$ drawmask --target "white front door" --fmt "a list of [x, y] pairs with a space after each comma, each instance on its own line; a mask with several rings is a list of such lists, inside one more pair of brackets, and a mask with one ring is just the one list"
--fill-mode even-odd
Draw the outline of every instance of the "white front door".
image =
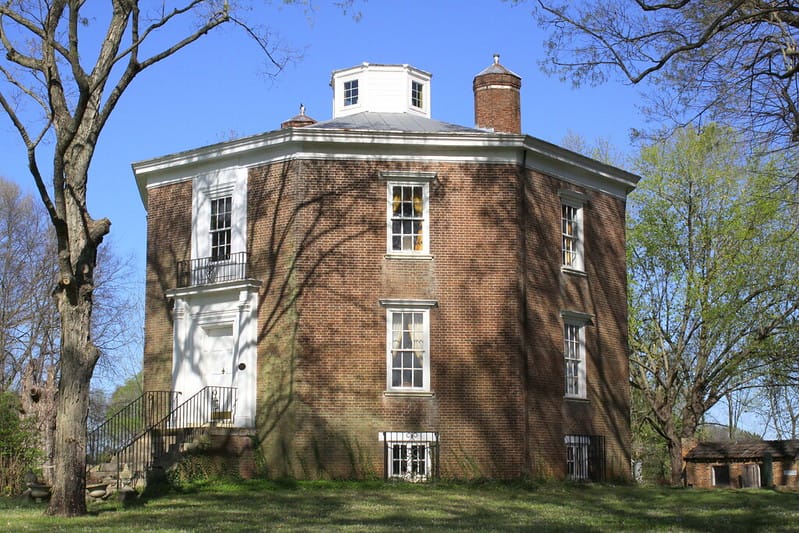
[[212, 415], [217, 422], [232, 422], [235, 405], [235, 391], [226, 389], [237, 387], [237, 374], [235, 364], [234, 340], [232, 323], [227, 325], [211, 326], [203, 327], [203, 339], [200, 358], [200, 373], [206, 386], [226, 388], [211, 391]]
[[[199, 398], [194, 402], [201, 411], [216, 412], [217, 422], [250, 428], [255, 427], [256, 413], [257, 356], [256, 346], [257, 332], [257, 291], [248, 289], [232, 293], [215, 293], [194, 295], [190, 298], [176, 297], [174, 315], [174, 339], [172, 377], [173, 390], [180, 392], [180, 403], [185, 402], [207, 387], [220, 387], [233, 388], [227, 394], [219, 390], [213, 398]], [[232, 419], [223, 417], [229, 412]]]

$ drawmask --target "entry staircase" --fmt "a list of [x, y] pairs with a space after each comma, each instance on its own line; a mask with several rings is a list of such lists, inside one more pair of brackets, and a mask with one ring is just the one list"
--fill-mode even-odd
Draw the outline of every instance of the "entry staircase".
[[87, 440], [87, 483], [103, 483], [115, 484], [117, 492], [124, 487], [136, 488], [145, 483], [148, 475], [157, 469], [165, 469], [179, 459], [183, 452], [196, 446], [201, 435], [215, 427], [232, 427], [234, 423], [237, 389], [232, 387], [207, 386], [183, 402], [179, 402], [180, 393], [175, 391], [147, 391], [90, 431]]

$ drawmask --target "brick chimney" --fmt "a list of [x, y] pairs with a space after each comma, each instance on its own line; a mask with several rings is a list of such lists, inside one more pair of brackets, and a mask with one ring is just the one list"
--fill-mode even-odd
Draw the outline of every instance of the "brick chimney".
[[297, 128], [311, 125], [318, 122], [305, 114], [305, 106], [300, 103], [300, 113], [288, 120], [281, 123], [281, 129], [293, 128]]
[[478, 128], [492, 129], [497, 132], [521, 134], [520, 96], [521, 78], [511, 71], [502, 66], [499, 62], [499, 54], [495, 54], [493, 58], [493, 64], [475, 76], [473, 83], [475, 112], [475, 123]]

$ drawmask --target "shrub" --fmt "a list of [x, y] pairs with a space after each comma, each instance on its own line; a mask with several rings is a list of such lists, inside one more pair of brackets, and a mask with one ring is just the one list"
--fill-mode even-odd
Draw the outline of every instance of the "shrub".
[[40, 458], [40, 452], [33, 419], [21, 419], [19, 412], [19, 403], [17, 397], [9, 392], [0, 392], [0, 495], [7, 496], [21, 493], [24, 489], [25, 473], [35, 468]]

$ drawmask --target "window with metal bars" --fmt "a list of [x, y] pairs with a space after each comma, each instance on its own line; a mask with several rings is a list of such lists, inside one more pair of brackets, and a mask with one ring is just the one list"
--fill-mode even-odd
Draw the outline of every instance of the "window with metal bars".
[[605, 440], [603, 436], [578, 435], [567, 435], [564, 440], [566, 451], [566, 466], [567, 478], [571, 480], [584, 481], [588, 480], [595, 481], [605, 481]]
[[417, 482], [430, 480], [438, 477], [438, 434], [434, 432], [381, 432], [380, 439], [384, 444], [385, 466], [385, 478], [390, 479], [398, 479]]

